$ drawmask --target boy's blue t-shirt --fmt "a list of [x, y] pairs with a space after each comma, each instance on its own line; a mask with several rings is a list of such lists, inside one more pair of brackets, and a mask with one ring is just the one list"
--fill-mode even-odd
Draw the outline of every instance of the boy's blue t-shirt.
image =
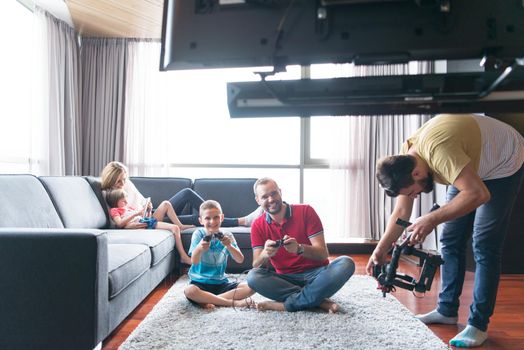
[[[212, 284], [220, 284], [228, 282], [225, 272], [228, 258], [231, 254], [227, 249], [217, 238], [213, 237], [211, 241], [209, 250], [202, 253], [201, 256], [200, 262], [191, 266], [188, 273], [190, 280], [201, 283]], [[193, 232], [192, 237], [191, 244], [188, 254], [191, 257], [193, 251], [200, 243], [206, 232], [204, 228], [198, 228]], [[230, 238], [234, 247], [238, 248], [238, 247], [233, 235], [229, 232], [221, 231]]]

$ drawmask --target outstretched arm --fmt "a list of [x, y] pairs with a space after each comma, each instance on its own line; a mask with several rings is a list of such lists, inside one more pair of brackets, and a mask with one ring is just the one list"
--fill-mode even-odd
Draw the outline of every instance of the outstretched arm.
[[388, 221], [385, 232], [377, 245], [368, 262], [366, 268], [368, 275], [372, 275], [373, 271], [373, 266], [378, 264], [383, 265], [386, 259], [386, 256], [393, 243], [395, 243], [403, 232], [403, 228], [395, 223], [398, 218], [405, 220], [409, 220], [412, 210], [414, 199], [411, 198], [405, 195], [399, 195], [396, 200], [395, 207]]
[[[324, 234], [320, 233], [310, 239], [311, 244], [301, 244], [304, 250], [302, 256], [310, 259], [317, 260], [322, 260], [327, 259], [329, 255], [327, 247], [325, 241]], [[288, 252], [296, 254], [299, 248], [299, 245], [295, 238], [285, 236], [284, 247]]]
[[232, 245], [233, 241], [233, 238], [227, 235], [225, 235], [221, 242], [228, 250], [231, 254], [233, 258], [237, 263], [241, 264], [244, 260], [244, 256], [240, 250], [240, 249]]
[[424, 241], [425, 237], [439, 224], [465, 215], [471, 212], [483, 204], [489, 201], [491, 196], [489, 191], [483, 182], [469, 163], [462, 170], [453, 184], [460, 192], [448, 203], [439, 209], [420, 217], [415, 220], [414, 224], [409, 227], [408, 231], [412, 232], [411, 241], [413, 243]]
[[[133, 219], [140, 215], [140, 214], [137, 210], [134, 214], [128, 215], [125, 219], [120, 216], [114, 216], [113, 219], [117, 227], [122, 228], [135, 228], [135, 226], [130, 226], [130, 223], [131, 225]], [[143, 226], [145, 224], [139, 224]]]
[[271, 257], [274, 256], [279, 248], [274, 247], [272, 246], [275, 242], [271, 240], [267, 240], [264, 247], [262, 248], [259, 247], [253, 248], [253, 261], [252, 266], [255, 268], [259, 267], [263, 265], [267, 262], [268, 262]]
[[191, 255], [191, 263], [194, 264], [198, 264], [200, 261], [202, 254], [210, 248], [210, 242], [206, 242], [203, 238], [200, 242], [192, 252]]

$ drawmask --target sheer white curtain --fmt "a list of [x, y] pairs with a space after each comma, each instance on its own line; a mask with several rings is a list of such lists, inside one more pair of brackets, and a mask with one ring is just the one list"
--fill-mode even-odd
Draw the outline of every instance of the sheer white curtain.
[[146, 176], [150, 175], [161, 176], [168, 175], [169, 152], [182, 151], [170, 148], [170, 140], [176, 137], [180, 130], [174, 130], [170, 133], [166, 131], [169, 118], [173, 117], [169, 112], [169, 101], [174, 97], [169, 86], [168, 72], [160, 72], [151, 68], [159, 66], [160, 43], [152, 41], [133, 41], [128, 43], [127, 47], [128, 67], [126, 71], [126, 97], [123, 160], [128, 166], [132, 174], [138, 176]]
[[81, 139], [79, 123], [80, 115], [80, 90], [79, 53], [77, 35], [72, 27], [37, 7], [35, 11], [35, 41], [36, 46], [34, 67], [33, 109], [31, 160], [31, 173], [39, 175], [75, 175], [80, 174]]
[[[331, 206], [329, 224], [326, 231], [340, 238], [356, 238], [379, 239], [384, 229], [394, 204], [394, 199], [387, 197], [376, 181], [375, 176], [375, 164], [378, 159], [386, 155], [397, 154], [403, 141], [429, 118], [429, 116], [415, 115], [382, 115], [380, 116], [356, 116], [338, 117], [333, 125], [331, 140], [332, 154], [330, 161], [331, 174], [329, 184], [330, 189], [328, 199]], [[347, 65], [340, 65], [335, 76], [359, 76], [413, 74], [429, 73], [433, 69], [431, 63], [420, 62], [402, 65], [359, 66]], [[433, 200], [431, 195], [424, 195], [415, 205], [414, 215], [418, 216], [421, 208], [425, 209], [430, 207]]]

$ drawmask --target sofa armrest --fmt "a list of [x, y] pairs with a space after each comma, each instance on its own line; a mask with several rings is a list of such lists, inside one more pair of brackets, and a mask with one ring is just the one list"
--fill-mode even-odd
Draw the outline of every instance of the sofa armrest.
[[0, 337], [0, 348], [49, 349], [92, 349], [108, 334], [108, 277], [107, 234], [101, 230], [0, 228]]

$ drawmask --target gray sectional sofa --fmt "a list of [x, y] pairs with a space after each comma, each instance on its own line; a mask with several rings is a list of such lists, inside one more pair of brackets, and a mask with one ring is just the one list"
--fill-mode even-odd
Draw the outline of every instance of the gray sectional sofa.
[[[102, 342], [157, 285], [179, 265], [173, 236], [166, 230], [121, 230], [112, 228], [97, 178], [68, 176], [50, 177], [37, 177], [30, 175], [0, 175], [0, 349], [92, 349]], [[151, 197], [154, 205], [170, 197], [184, 187], [192, 187], [206, 199], [215, 199], [221, 202], [226, 216], [236, 217], [245, 215], [257, 207], [251, 187], [256, 179], [213, 179], [145, 178], [135, 177], [131, 179], [143, 194]], [[249, 235], [250, 229], [245, 227], [229, 228], [234, 234], [246, 258], [243, 264], [230, 263], [229, 271], [243, 271], [250, 268], [252, 259]], [[184, 230], [183, 235], [184, 247], [188, 249], [193, 230]], [[184, 208], [185, 214], [189, 214], [189, 208]]]

